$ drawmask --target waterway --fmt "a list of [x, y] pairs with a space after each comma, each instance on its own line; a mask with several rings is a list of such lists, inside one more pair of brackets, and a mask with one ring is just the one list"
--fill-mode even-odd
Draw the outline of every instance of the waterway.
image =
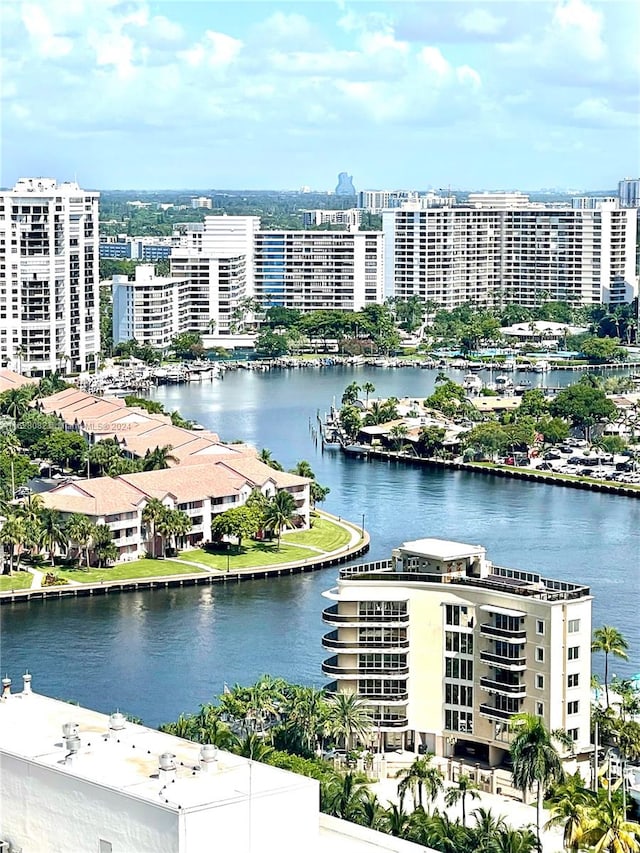
[[[393, 463], [349, 459], [334, 451], [324, 452], [312, 433], [318, 408], [322, 413], [351, 381], [374, 383], [377, 395], [423, 398], [433, 389], [436, 371], [413, 369], [342, 368], [262, 372], [228, 372], [223, 380], [158, 388], [154, 399], [218, 432], [224, 440], [240, 439], [268, 449], [286, 468], [308, 459], [320, 482], [332, 488], [325, 506], [331, 512], [364, 524], [372, 535], [370, 558], [386, 557], [397, 543], [429, 535], [485, 545], [493, 562], [588, 584], [594, 593], [594, 625], [613, 624], [623, 631], [631, 646], [629, 662], [614, 660], [610, 670], [622, 676], [640, 671], [640, 500], [465, 473], [424, 470]], [[217, 696], [226, 684], [249, 683], [265, 671], [301, 683], [322, 685], [322, 608], [328, 604], [320, 593], [335, 583], [335, 567], [314, 574], [221, 587], [123, 594], [110, 597], [12, 605], [1, 608], [0, 666], [16, 679], [29, 667], [35, 690], [105, 711], [118, 707], [154, 726]], [[528, 374], [529, 381], [557, 386], [578, 380], [579, 375], [552, 372], [543, 376]]]

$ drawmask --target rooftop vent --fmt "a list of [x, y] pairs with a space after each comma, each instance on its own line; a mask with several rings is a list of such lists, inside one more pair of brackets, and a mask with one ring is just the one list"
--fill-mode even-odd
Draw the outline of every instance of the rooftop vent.
[[159, 756], [159, 779], [164, 786], [171, 782], [175, 781], [176, 775], [176, 757], [174, 754], [166, 752]]
[[214, 770], [217, 765], [218, 747], [212, 744], [205, 744], [201, 746], [200, 753], [200, 767], [202, 771], [207, 772]]
[[32, 676], [28, 671], [23, 674], [23, 695], [31, 694], [31, 684]]
[[64, 742], [67, 753], [65, 760], [65, 764], [71, 764], [81, 745], [81, 741], [79, 735], [79, 724], [74, 722], [69, 722], [62, 725]]
[[126, 718], [121, 712], [116, 712], [111, 714], [109, 718], [109, 729], [116, 731], [119, 731], [125, 728], [126, 722]]
[[1, 699], [8, 699], [11, 695], [11, 680], [6, 674], [2, 681], [2, 694]]

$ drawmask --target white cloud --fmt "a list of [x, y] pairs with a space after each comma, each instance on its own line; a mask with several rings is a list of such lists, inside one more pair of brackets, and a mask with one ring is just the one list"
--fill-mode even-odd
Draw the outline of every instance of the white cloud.
[[589, 61], [599, 61], [605, 56], [606, 50], [602, 38], [603, 16], [601, 12], [590, 6], [582, 0], [566, 0], [559, 3], [555, 11], [549, 30], [551, 36], [570, 47]]
[[463, 30], [467, 32], [485, 36], [498, 34], [502, 29], [506, 22], [505, 18], [496, 16], [487, 10], [477, 8], [461, 16], [460, 21], [460, 25]]
[[615, 109], [610, 103], [608, 99], [603, 97], [591, 97], [584, 99], [577, 104], [572, 111], [573, 118], [584, 124], [608, 127], [616, 127], [638, 125], [638, 115], [636, 111], [630, 113]]
[[25, 3], [22, 8], [22, 21], [38, 54], [43, 57], [55, 58], [67, 55], [71, 52], [73, 45], [71, 39], [58, 35], [51, 21], [40, 6], [30, 3]]
[[423, 47], [419, 53], [419, 57], [422, 63], [439, 78], [446, 78], [451, 72], [451, 67], [449, 63], [438, 48], [434, 47]]
[[482, 84], [480, 75], [477, 71], [466, 65], [457, 67], [456, 72], [456, 78], [460, 84], [469, 86], [472, 90], [479, 90]]

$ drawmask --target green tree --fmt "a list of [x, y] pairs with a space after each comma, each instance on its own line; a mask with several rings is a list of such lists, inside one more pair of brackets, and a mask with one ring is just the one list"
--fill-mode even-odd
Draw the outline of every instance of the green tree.
[[364, 802], [368, 792], [366, 781], [351, 773], [343, 775], [335, 773], [328, 782], [321, 784], [321, 810], [330, 815], [357, 823], [361, 823], [364, 815]]
[[82, 555], [84, 552], [85, 558], [85, 565], [89, 567], [89, 546], [96, 527], [86, 515], [79, 513], [75, 513], [67, 518], [65, 525], [68, 540], [77, 547], [79, 564], [82, 567]]
[[280, 463], [273, 459], [271, 451], [267, 448], [263, 448], [258, 455], [259, 460], [273, 469], [278, 471], [282, 471], [284, 469]]
[[602, 798], [590, 812], [588, 824], [584, 836], [584, 842], [593, 853], [638, 853], [640, 849], [640, 824], [628, 820], [626, 815], [620, 803], [614, 798]]
[[339, 416], [340, 424], [347, 436], [352, 439], [356, 438], [361, 427], [362, 423], [361, 415], [359, 409], [352, 405], [346, 405], [341, 408]]
[[548, 402], [543, 390], [539, 388], [525, 390], [522, 396], [520, 404], [517, 411], [518, 416], [530, 416], [538, 419], [548, 412]]
[[546, 824], [546, 828], [551, 828], [559, 826], [563, 828], [563, 843], [565, 850], [569, 853], [577, 853], [580, 848], [586, 827], [589, 806], [593, 804], [595, 797], [594, 793], [585, 789], [581, 775], [577, 773], [566, 778], [565, 784], [554, 786], [548, 797], [551, 808], [551, 817]]
[[356, 382], [351, 382], [344, 390], [341, 400], [342, 406], [352, 405], [358, 400], [358, 396], [361, 388]]
[[553, 445], [563, 442], [569, 435], [570, 430], [565, 420], [561, 418], [545, 416], [538, 421], [536, 425], [536, 431], [542, 434], [545, 443]]
[[8, 547], [9, 553], [9, 574], [19, 570], [22, 548], [26, 538], [26, 527], [24, 519], [15, 514], [9, 514], [0, 528], [0, 544]]
[[345, 749], [349, 750], [352, 746], [354, 739], [366, 740], [371, 730], [372, 718], [365, 701], [358, 694], [339, 692], [327, 698], [328, 712], [327, 724], [329, 733], [339, 741], [343, 743]]
[[142, 461], [142, 471], [149, 471], [162, 470], [169, 468], [171, 463], [178, 463], [177, 457], [171, 454], [173, 448], [171, 444], [160, 447], [156, 447], [152, 450], [147, 450]]
[[608, 672], [609, 670], [609, 654], [627, 661], [628, 643], [622, 634], [613, 626], [604, 625], [594, 630], [591, 648], [592, 652], [603, 653], [605, 657], [604, 679], [606, 702], [607, 709], [609, 706]]
[[444, 440], [447, 432], [444, 428], [432, 426], [425, 426], [420, 429], [417, 445], [420, 455], [428, 457], [436, 457], [441, 454], [444, 448]]
[[478, 787], [469, 776], [465, 774], [461, 774], [458, 779], [456, 787], [448, 788], [445, 795], [445, 801], [447, 806], [454, 806], [457, 802], [461, 802], [462, 812], [462, 824], [466, 827], [466, 800], [468, 796], [472, 800], [479, 798]]
[[536, 785], [537, 797], [536, 826], [539, 850], [542, 850], [541, 841], [541, 827], [542, 809], [545, 789], [552, 783], [562, 783], [565, 778], [561, 757], [553, 741], [566, 747], [572, 746], [572, 741], [564, 730], [547, 730], [542, 718], [525, 713], [516, 715], [511, 722], [513, 737], [510, 748], [510, 752], [513, 764], [512, 776], [514, 785], [522, 791], [524, 795]]
[[115, 562], [118, 558], [119, 554], [119, 550], [113, 540], [113, 535], [111, 529], [106, 525], [100, 524], [95, 526], [92, 538], [92, 551], [97, 563], [97, 568], [103, 568], [110, 562]]
[[621, 346], [618, 338], [603, 338], [593, 337], [585, 340], [582, 345], [581, 350], [582, 354], [586, 356], [590, 362], [598, 363], [602, 363], [610, 361], [618, 361], [626, 357], [627, 351]]
[[261, 527], [267, 510], [263, 511], [258, 506], [245, 504], [242, 506], [234, 507], [216, 516], [212, 521], [212, 534], [214, 538], [219, 540], [224, 536], [232, 536], [236, 538], [238, 549], [242, 548], [242, 539], [254, 536]]
[[398, 793], [401, 804], [407, 791], [411, 791], [414, 802], [414, 808], [418, 807], [423, 808], [423, 792], [426, 791], [427, 797], [431, 802], [443, 788], [443, 776], [439, 769], [432, 764], [433, 754], [429, 753], [423, 756], [416, 758], [408, 768], [399, 770], [395, 776], [401, 780], [398, 785]]
[[274, 358], [283, 356], [288, 354], [290, 350], [289, 337], [285, 334], [275, 332], [270, 329], [266, 329], [257, 336], [255, 343], [255, 351], [258, 356], [265, 358]]
[[282, 530], [288, 526], [292, 526], [296, 517], [296, 507], [295, 500], [291, 494], [284, 490], [280, 490], [274, 496], [267, 506], [264, 516], [264, 525], [265, 529], [273, 532], [277, 535], [277, 548], [280, 549], [280, 543]]
[[591, 428], [596, 424], [613, 420], [616, 413], [615, 404], [607, 398], [603, 391], [590, 385], [585, 376], [579, 382], [560, 391], [549, 405], [552, 416], [563, 417], [570, 421], [572, 425], [584, 431], [585, 436], [589, 441]]
[[57, 549], [65, 549], [68, 543], [68, 536], [62, 515], [58, 510], [45, 507], [41, 511], [39, 517], [40, 532], [39, 537], [39, 542], [49, 553], [49, 557], [52, 566], [55, 566], [55, 554]]
[[147, 529], [147, 534], [146, 538], [151, 545], [151, 557], [156, 558], [157, 554], [156, 549], [157, 527], [158, 524], [164, 516], [165, 510], [164, 504], [157, 498], [151, 497], [147, 502], [142, 512], [142, 520]]
[[369, 396], [375, 392], [375, 386], [371, 382], [367, 381], [361, 386], [361, 390], [365, 393], [366, 397], [366, 401], [365, 405], [368, 409]]
[[87, 441], [78, 433], [58, 429], [47, 436], [44, 445], [44, 455], [55, 464], [61, 467], [67, 467], [78, 471], [84, 463], [89, 449]]
[[177, 335], [171, 340], [170, 349], [178, 359], [185, 360], [190, 360], [202, 356], [204, 350], [200, 334], [196, 332], [184, 332]]
[[498, 424], [494, 422], [487, 422], [479, 424], [475, 427], [463, 437], [463, 443], [465, 447], [476, 452], [489, 455], [491, 459], [495, 458], [496, 454], [507, 449], [509, 442], [509, 437], [503, 428]]

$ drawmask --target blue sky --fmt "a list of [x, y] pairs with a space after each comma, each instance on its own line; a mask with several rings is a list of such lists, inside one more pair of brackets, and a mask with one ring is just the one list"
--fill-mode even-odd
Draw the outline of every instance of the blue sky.
[[631, 0], [483, 0], [293, 1], [129, 0], [6, 0], [3, 6], [2, 61], [1, 185], [7, 186], [23, 175], [48, 175], [99, 188], [138, 188], [333, 189], [338, 171], [353, 173], [356, 188], [613, 188], [620, 178], [640, 174], [640, 4]]

